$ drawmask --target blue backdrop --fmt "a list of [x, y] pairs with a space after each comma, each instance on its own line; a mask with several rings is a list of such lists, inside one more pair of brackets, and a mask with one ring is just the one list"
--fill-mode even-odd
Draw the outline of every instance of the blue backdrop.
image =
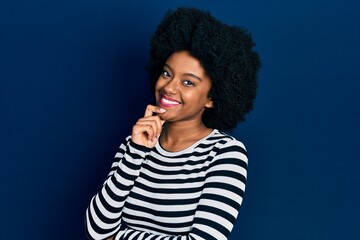
[[167, 10], [182, 6], [194, 6], [211, 11], [214, 16], [229, 24], [245, 26], [252, 34], [263, 64], [260, 74], [258, 95], [254, 110], [232, 134], [246, 144], [250, 159], [248, 185], [244, 203], [230, 239], [258, 240], [263, 239], [360, 239], [360, 199], [358, 170], [360, 166], [359, 140], [360, 38], [360, 2], [355, 0], [344, 1], [336, 0], [290, 1], [286, 0], [220, 1], [166, 1], [70, 0], [56, 1], [34, 0], [0, 0], [0, 147], [1, 169], [0, 239], [85, 239], [83, 219], [85, 208], [104, 180], [116, 150], [123, 138], [130, 133], [132, 124], [143, 114], [144, 108], [152, 99], [145, 69], [149, 47], [149, 38]]

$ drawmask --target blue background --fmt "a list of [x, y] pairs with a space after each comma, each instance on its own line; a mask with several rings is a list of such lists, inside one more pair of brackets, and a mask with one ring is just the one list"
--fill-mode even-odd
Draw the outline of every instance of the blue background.
[[145, 107], [152, 99], [145, 69], [149, 48], [149, 38], [167, 10], [182, 6], [192, 6], [211, 11], [214, 16], [229, 24], [245, 26], [252, 34], [263, 63], [259, 78], [259, 90], [254, 110], [232, 134], [246, 144], [250, 159], [248, 185], [244, 203], [230, 239], [258, 240], [263, 239], [360, 239], [359, 147], [360, 33], [360, 2], [355, 0], [343, 1], [328, 0], [296, 1], [283, 0], [223, 1], [166, 1], [72, 0], [54, 1], [0, 0], [0, 147], [1, 169], [0, 239], [85, 239], [83, 216], [88, 203], [105, 179], [115, 152], [122, 139], [130, 133], [132, 124], [142, 115]]

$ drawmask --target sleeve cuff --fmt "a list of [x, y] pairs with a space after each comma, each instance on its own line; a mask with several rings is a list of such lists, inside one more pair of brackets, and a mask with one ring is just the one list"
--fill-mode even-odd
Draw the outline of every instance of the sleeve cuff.
[[146, 147], [142, 145], [141, 145], [134, 143], [130, 138], [129, 145], [129, 149], [131, 152], [140, 156], [143, 158], [145, 158], [145, 157], [151, 150], [151, 148]]

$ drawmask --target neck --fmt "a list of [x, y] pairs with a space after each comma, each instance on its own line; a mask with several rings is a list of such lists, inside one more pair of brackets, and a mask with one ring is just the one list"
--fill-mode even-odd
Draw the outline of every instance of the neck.
[[161, 135], [161, 145], [166, 149], [172, 151], [176, 151], [181, 150], [191, 145], [202, 138], [209, 134], [213, 130], [206, 127], [203, 122], [199, 121], [200, 122], [192, 122], [190, 121], [188, 122], [165, 123], [164, 129]]

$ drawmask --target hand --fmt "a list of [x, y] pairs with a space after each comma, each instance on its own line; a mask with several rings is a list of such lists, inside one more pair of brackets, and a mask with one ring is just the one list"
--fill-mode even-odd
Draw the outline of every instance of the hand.
[[162, 126], [165, 121], [160, 119], [161, 118], [153, 113], [164, 113], [166, 110], [156, 106], [148, 105], [145, 112], [144, 117], [139, 119], [133, 127], [132, 132], [132, 141], [139, 145], [145, 146], [149, 148], [153, 148], [156, 144], [157, 140], [160, 135], [162, 130]]

